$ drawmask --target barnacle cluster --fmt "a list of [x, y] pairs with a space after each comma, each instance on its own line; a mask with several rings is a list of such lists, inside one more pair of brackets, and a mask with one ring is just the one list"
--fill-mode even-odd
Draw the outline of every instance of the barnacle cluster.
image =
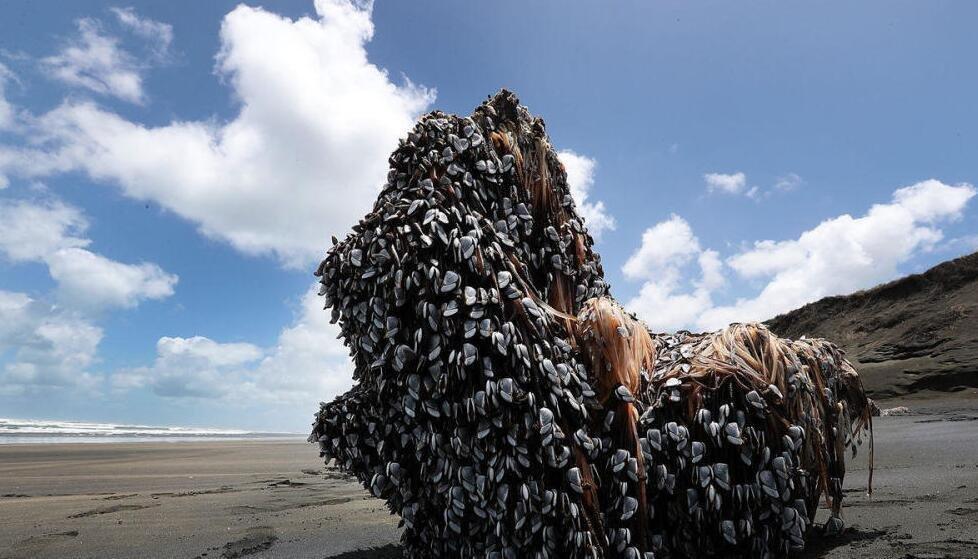
[[319, 409], [311, 437], [325, 458], [354, 474], [402, 520], [405, 553], [419, 557], [654, 557], [716, 555], [782, 555], [803, 545], [821, 493], [829, 495], [837, 519], [842, 496], [843, 452], [868, 423], [870, 407], [857, 376], [836, 347], [821, 340], [781, 340], [758, 325], [737, 325], [713, 334], [655, 335], [612, 300], [597, 254], [568, 189], [565, 172], [549, 142], [541, 119], [532, 117], [511, 92], [503, 90], [464, 118], [436, 112], [425, 115], [391, 155], [389, 176], [371, 212], [329, 250], [318, 270], [326, 305], [339, 325], [354, 364], [355, 387]]

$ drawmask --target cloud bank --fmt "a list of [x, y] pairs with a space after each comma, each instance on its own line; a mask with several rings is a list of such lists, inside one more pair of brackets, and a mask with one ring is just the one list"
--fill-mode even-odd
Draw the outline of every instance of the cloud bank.
[[89, 367], [95, 363], [97, 347], [104, 334], [96, 321], [104, 312], [116, 308], [132, 308], [144, 301], [163, 299], [173, 294], [178, 278], [152, 263], [129, 264], [115, 261], [88, 249], [92, 241], [83, 235], [89, 224], [81, 211], [54, 198], [40, 201], [4, 198], [0, 200], [0, 256], [11, 264], [44, 263], [56, 285], [52, 293], [40, 300], [26, 293], [0, 290], [0, 354], [12, 349], [14, 358], [0, 368], [0, 394], [19, 393], [47, 386], [72, 387], [95, 390], [101, 377], [90, 372]]
[[[863, 216], [854, 217], [847, 214], [826, 220], [794, 239], [757, 241], [752, 246], [721, 261], [717, 252], [703, 249], [687, 221], [675, 215], [645, 231], [641, 245], [621, 268], [626, 278], [643, 281], [639, 294], [626, 304], [657, 330], [684, 328], [712, 330], [733, 322], [765, 320], [826, 296], [845, 294], [897, 277], [899, 265], [922, 253], [933, 249], [944, 237], [939, 225], [958, 219], [977, 190], [970, 184], [949, 185], [932, 179], [895, 190], [889, 203], [873, 205]], [[728, 280], [727, 267], [742, 280], [762, 283], [755, 296], [739, 298], [730, 304], [718, 305], [713, 301], [718, 291]], [[683, 279], [692, 284], [693, 289], [683, 289]], [[694, 273], [690, 269], [694, 261], [699, 270]]]

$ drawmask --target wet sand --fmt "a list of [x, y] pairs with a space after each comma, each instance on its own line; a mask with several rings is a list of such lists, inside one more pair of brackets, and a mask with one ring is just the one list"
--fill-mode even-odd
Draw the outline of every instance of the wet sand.
[[[389, 515], [383, 505], [338, 472], [322, 467], [313, 446], [299, 441], [0, 445], [0, 558], [113, 558], [117, 557], [180, 558], [286, 557], [293, 558], [381, 558], [398, 556], [396, 518]], [[836, 538], [812, 537], [804, 557], [978, 558], [978, 399], [961, 393], [953, 399], [916, 399], [882, 403], [883, 407], [906, 404], [914, 415], [877, 418], [875, 492], [871, 499], [866, 494], [866, 444], [851, 463], [847, 480], [846, 533]]]

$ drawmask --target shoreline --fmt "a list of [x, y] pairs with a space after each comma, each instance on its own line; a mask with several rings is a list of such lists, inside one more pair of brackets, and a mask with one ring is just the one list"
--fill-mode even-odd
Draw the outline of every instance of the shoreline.
[[[79, 444], [83, 445], [102, 444], [112, 445], [123, 444], [142, 444], [205, 443], [228, 442], [259, 442], [280, 441], [305, 442], [308, 435], [294, 434], [286, 435], [269, 435], [212, 437], [208, 436], [186, 437], [172, 437], [168, 436], [148, 437], [120, 436], [116, 438], [109, 436], [72, 436], [20, 435], [12, 436], [0, 435], [0, 447], [15, 446], [60, 445]], [[56, 440], [31, 440], [33, 439], [58, 439]]]
[[170, 442], [244, 440], [286, 439], [299, 438], [305, 439], [307, 435], [299, 432], [265, 431], [218, 427], [131, 424], [96, 421], [64, 420], [23, 418], [0, 418], [0, 444], [54, 444], [67, 443]]

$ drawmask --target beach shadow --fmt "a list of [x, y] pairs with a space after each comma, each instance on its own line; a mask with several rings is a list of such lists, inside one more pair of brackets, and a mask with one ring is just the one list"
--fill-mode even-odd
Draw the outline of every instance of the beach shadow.
[[364, 549], [348, 552], [337, 555], [331, 555], [323, 559], [400, 559], [403, 555], [403, 549], [401, 545], [389, 544], [384, 546]]
[[[890, 533], [888, 530], [864, 530], [853, 527], [847, 527], [840, 536], [819, 536], [809, 539], [805, 550], [801, 554], [792, 556], [798, 559], [816, 559], [822, 557], [835, 548], [851, 544], [867, 544]], [[390, 544], [380, 547], [368, 548], [325, 557], [324, 559], [401, 559], [403, 551], [403, 546], [395, 544]]]
[[810, 534], [806, 541], [805, 551], [796, 556], [800, 559], [814, 559], [822, 557], [830, 551], [836, 548], [848, 545], [855, 547], [862, 547], [879, 538], [886, 536], [891, 532], [887, 530], [865, 530], [854, 527], [846, 527], [842, 533], [834, 536], [827, 536], [820, 534]]

